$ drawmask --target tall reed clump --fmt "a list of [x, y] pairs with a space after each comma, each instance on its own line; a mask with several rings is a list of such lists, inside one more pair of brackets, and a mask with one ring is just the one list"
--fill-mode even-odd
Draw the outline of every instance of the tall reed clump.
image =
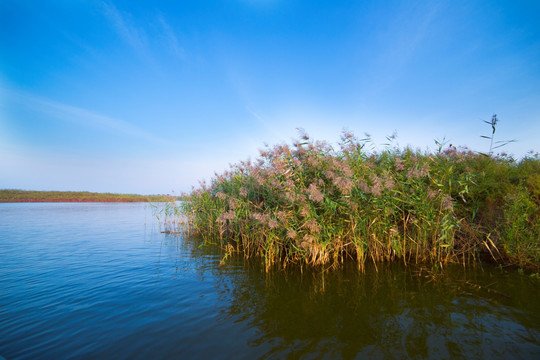
[[[337, 265], [346, 258], [356, 259], [362, 268], [366, 260], [379, 261], [430, 262], [467, 261], [489, 251], [496, 260], [513, 259], [522, 264], [538, 260], [538, 196], [539, 162], [538, 157], [524, 160], [517, 165], [508, 159], [486, 156], [452, 147], [433, 153], [387, 147], [383, 152], [368, 152], [366, 146], [370, 140], [357, 138], [353, 134], [344, 132], [338, 150], [321, 141], [313, 141], [305, 134], [291, 145], [284, 144], [262, 150], [258, 160], [241, 162], [222, 174], [216, 174], [209, 185], [205, 184], [183, 196], [180, 209], [186, 220], [185, 229], [201, 237], [205, 242], [218, 244], [232, 251], [241, 251], [247, 256], [263, 256], [267, 265], [296, 263]], [[525, 180], [520, 180], [521, 174], [528, 173], [532, 166], [534, 172]], [[506, 184], [516, 191], [507, 191]], [[514, 188], [514, 179], [520, 185]]]
[[336, 265], [348, 258], [356, 259], [361, 268], [367, 259], [373, 262], [399, 260], [405, 263], [434, 262], [441, 265], [449, 261], [467, 262], [485, 253], [498, 262], [537, 267], [540, 262], [540, 160], [537, 155], [527, 157], [518, 162], [508, 156], [476, 153], [451, 146], [433, 153], [388, 147], [382, 152], [369, 152], [370, 138], [360, 139], [345, 131], [337, 149], [322, 141], [311, 141], [305, 132], [291, 145], [283, 144], [261, 150], [258, 160], [240, 162], [222, 174], [216, 174], [209, 185], [203, 183], [189, 194], [184, 194], [178, 210], [182, 217], [182, 229], [202, 238], [205, 243], [219, 244], [230, 252], [241, 251], [247, 256], [263, 256], [268, 268], [274, 264]]

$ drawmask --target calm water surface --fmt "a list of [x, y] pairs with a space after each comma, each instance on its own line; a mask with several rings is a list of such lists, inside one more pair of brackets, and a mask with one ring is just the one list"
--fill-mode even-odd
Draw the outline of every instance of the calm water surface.
[[485, 265], [465, 270], [460, 267], [447, 269], [446, 275], [437, 277], [419, 268], [405, 268], [400, 265], [369, 267], [363, 275], [353, 266], [330, 272], [289, 269], [266, 273], [257, 262], [232, 259], [220, 267], [221, 252], [217, 249], [201, 249], [195, 240], [161, 234], [150, 209], [143, 204], [0, 204], [0, 356], [9, 359], [65, 358], [156, 359], [185, 358], [265, 358], [270, 359], [293, 358], [397, 359], [410, 358], [540, 359], [540, 281]]

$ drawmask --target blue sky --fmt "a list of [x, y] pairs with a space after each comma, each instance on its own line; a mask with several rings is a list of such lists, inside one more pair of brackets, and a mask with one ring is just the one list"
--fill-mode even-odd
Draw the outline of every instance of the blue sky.
[[314, 138], [336, 142], [344, 127], [359, 135], [370, 133], [381, 149], [387, 135], [397, 132], [399, 145], [434, 149], [434, 139], [446, 137], [451, 143], [486, 152], [490, 144], [479, 135], [489, 135], [489, 126], [481, 122], [496, 114], [500, 120], [495, 140], [518, 139], [503, 149], [517, 157], [539, 148], [540, 128], [540, 1], [348, 1], [264, 0], [132, 1], [56, 0], [40, 1], [0, 0], [0, 188], [47, 190], [81, 190], [132, 193], [179, 193], [227, 168], [228, 164], [255, 157], [264, 143], [290, 142], [301, 126]]

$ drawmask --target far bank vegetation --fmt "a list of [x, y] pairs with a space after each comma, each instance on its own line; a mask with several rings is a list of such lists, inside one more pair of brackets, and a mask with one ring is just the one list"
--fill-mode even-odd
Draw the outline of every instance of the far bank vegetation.
[[35, 191], [21, 190], [5, 189], [0, 191], [0, 202], [74, 202], [162, 202], [171, 201], [176, 198], [168, 195], [148, 195], [126, 194], [105, 193], [87, 192], [59, 191]]

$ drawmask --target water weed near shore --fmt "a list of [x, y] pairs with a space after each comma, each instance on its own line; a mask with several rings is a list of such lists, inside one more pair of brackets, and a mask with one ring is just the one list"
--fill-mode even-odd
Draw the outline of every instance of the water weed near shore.
[[517, 161], [507, 155], [493, 156], [441, 145], [435, 153], [390, 147], [378, 152], [369, 150], [370, 138], [360, 139], [348, 132], [344, 132], [336, 149], [323, 141], [313, 141], [304, 132], [292, 145], [284, 144], [265, 148], [255, 161], [241, 161], [222, 174], [216, 174], [209, 184], [203, 183], [189, 194], [184, 194], [178, 209], [183, 218], [180, 228], [202, 238], [205, 243], [219, 245], [231, 251], [239, 251], [248, 256], [262, 256], [267, 266], [297, 264], [336, 266], [347, 259], [354, 259], [362, 268], [366, 261], [400, 261], [404, 263], [431, 262], [441, 266], [449, 262], [467, 263], [485, 255], [501, 263], [537, 267], [540, 260], [539, 234], [540, 184], [540, 160], [536, 154]]

